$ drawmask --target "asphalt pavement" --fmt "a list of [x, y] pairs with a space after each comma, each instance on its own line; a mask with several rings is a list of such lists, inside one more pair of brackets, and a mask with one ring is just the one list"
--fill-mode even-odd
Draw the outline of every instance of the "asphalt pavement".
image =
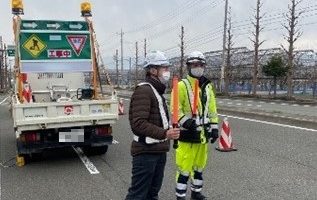
[[[291, 200], [296, 199], [317, 200], [317, 130], [311, 128], [286, 125], [247, 118], [241, 116], [227, 116], [232, 130], [234, 144], [239, 150], [235, 152], [224, 153], [214, 150], [217, 144], [210, 145], [210, 151], [208, 165], [204, 173], [204, 193], [212, 200], [255, 200], [280, 199]], [[8, 161], [5, 167], [0, 167], [0, 194], [1, 200], [34, 200], [76, 199], [83, 200], [91, 199], [102, 200], [122, 200], [125, 196], [130, 183], [131, 175], [131, 164], [130, 147], [132, 136], [127, 115], [121, 116], [113, 130], [116, 143], [110, 146], [106, 155], [88, 157], [90, 163], [98, 170], [98, 174], [91, 174], [76, 152], [72, 148], [66, 149], [52, 150], [45, 152], [43, 158], [32, 162], [22, 167], [15, 166], [13, 159], [16, 151], [14, 134], [8, 105], [3, 103], [0, 107], [0, 163]], [[163, 186], [160, 195], [161, 200], [174, 200], [175, 174], [175, 162], [174, 152], [172, 148], [168, 155]], [[128, 98], [125, 102], [125, 112], [128, 112]]]

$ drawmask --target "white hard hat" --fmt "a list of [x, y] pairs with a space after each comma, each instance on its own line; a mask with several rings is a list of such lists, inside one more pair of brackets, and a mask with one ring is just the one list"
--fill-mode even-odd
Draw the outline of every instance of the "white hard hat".
[[186, 60], [186, 64], [198, 62], [205, 64], [206, 62], [205, 56], [204, 56], [202, 52], [198, 51], [193, 51], [193, 52], [189, 54]]
[[159, 51], [150, 51], [152, 52], [148, 53], [145, 59], [144, 63], [143, 68], [146, 68], [150, 66], [170, 66], [170, 64], [167, 58], [163, 52]]

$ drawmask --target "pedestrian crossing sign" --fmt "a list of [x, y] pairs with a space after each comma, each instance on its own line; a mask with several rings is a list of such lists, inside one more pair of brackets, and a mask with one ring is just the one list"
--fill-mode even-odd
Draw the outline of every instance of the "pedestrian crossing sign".
[[30, 54], [34, 57], [38, 57], [46, 48], [47, 46], [39, 37], [34, 34], [30, 36], [23, 45], [23, 48]]

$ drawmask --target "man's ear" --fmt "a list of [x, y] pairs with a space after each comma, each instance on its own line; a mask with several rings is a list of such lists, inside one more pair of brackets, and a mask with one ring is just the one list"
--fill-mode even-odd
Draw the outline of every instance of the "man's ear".
[[156, 76], [158, 75], [158, 70], [154, 68], [150, 68], [150, 74]]

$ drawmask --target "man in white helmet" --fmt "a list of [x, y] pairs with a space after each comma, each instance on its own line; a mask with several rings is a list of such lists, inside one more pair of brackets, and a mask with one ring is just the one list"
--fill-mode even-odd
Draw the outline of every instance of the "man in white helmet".
[[129, 113], [130, 124], [133, 134], [133, 141], [131, 147], [131, 154], [133, 158], [132, 163], [132, 179], [130, 188], [126, 197], [126, 200], [157, 200], [158, 196], [163, 180], [165, 164], [166, 164], [166, 154], [169, 150], [170, 146], [169, 140], [174, 139], [178, 139], [180, 130], [177, 128], [170, 128], [169, 123], [169, 118], [167, 106], [163, 95], [166, 88], [166, 84], [170, 80], [169, 63], [163, 52], [155, 51], [148, 54], [145, 60], [144, 67], [146, 74], [145, 81], [141, 83], [136, 87], [131, 99]]
[[[190, 178], [191, 182], [191, 200], [201, 200], [208, 199], [201, 193], [203, 185], [203, 171], [206, 167], [208, 155], [208, 142], [214, 143], [218, 137], [218, 121], [215, 95], [213, 90], [213, 86], [209, 80], [203, 75], [206, 67], [206, 60], [204, 55], [200, 51], [195, 51], [188, 55], [186, 62], [188, 72], [188, 76], [180, 81], [178, 84], [179, 92], [179, 124], [181, 128], [178, 145], [176, 152], [176, 163], [177, 167], [176, 182], [176, 194], [177, 200], [185, 200], [186, 198], [187, 184]], [[194, 89], [196, 80], [199, 84], [198, 105], [194, 105]], [[197, 112], [193, 114], [193, 106], [196, 106]], [[173, 106], [173, 102], [171, 102], [171, 109]]]

